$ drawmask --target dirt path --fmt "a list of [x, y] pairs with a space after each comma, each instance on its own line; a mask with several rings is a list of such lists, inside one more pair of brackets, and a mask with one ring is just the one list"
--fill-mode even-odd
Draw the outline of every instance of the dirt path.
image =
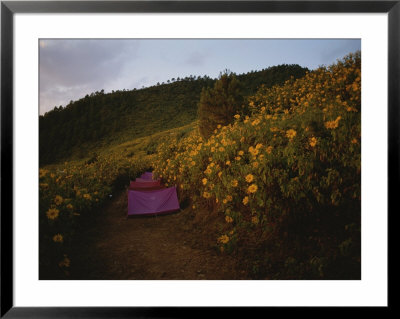
[[196, 234], [196, 228], [192, 227], [192, 213], [189, 208], [173, 214], [143, 217], [126, 218], [127, 204], [127, 197], [125, 192], [121, 192], [113, 197], [102, 210], [96, 213], [95, 221], [86, 224], [79, 235], [79, 243], [72, 259], [75, 264], [74, 271], [71, 272], [71, 279], [120, 280], [138, 279], [143, 280], [158, 280], [162, 279], [177, 280], [198, 280], [205, 279], [209, 280], [240, 279], [235, 270], [233, 257], [227, 256], [221, 256], [210, 244], [210, 238], [205, 238]]

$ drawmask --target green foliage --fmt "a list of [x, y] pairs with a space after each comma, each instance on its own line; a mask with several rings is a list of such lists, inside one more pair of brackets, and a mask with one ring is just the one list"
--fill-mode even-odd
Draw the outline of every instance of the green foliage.
[[241, 87], [239, 82], [234, 74], [227, 71], [225, 71], [215, 83], [213, 88], [202, 88], [198, 110], [199, 118], [199, 127], [201, 135], [205, 138], [208, 138], [219, 125], [225, 126], [231, 122], [234, 114], [238, 113], [243, 103], [244, 99], [241, 91]]

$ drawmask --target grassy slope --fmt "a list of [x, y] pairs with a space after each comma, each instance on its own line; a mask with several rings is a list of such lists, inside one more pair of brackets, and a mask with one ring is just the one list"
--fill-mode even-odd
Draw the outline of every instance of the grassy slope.
[[[39, 142], [40, 166], [66, 160], [75, 160], [86, 157], [94, 152], [100, 152], [103, 148], [129, 141], [134, 138], [147, 136], [157, 132], [186, 125], [196, 120], [197, 116], [197, 106], [202, 88], [214, 85], [215, 79], [205, 78], [193, 78], [131, 91], [118, 91], [110, 93], [99, 92], [93, 93], [77, 101], [71, 103], [64, 108], [57, 108], [39, 117]], [[268, 87], [277, 84], [281, 84], [292, 75], [296, 78], [303, 76], [307, 70], [297, 65], [280, 65], [260, 71], [237, 75], [242, 85], [243, 96], [251, 96], [262, 84]]]

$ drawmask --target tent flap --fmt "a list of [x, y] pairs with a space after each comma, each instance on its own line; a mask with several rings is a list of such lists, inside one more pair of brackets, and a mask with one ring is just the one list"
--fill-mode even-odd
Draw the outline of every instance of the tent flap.
[[128, 216], [136, 215], [164, 213], [179, 210], [180, 208], [177, 196], [176, 187], [166, 188], [157, 190], [145, 191], [132, 190], [128, 190]]

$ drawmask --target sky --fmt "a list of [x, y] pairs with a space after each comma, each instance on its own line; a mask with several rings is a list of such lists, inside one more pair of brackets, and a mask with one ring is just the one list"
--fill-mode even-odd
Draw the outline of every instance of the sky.
[[349, 53], [361, 50], [361, 39], [217, 39], [40, 39], [39, 44], [39, 75], [40, 111], [41, 115], [57, 106], [66, 106], [71, 100], [76, 101], [88, 94], [102, 90], [106, 93], [116, 90], [127, 90], [138, 89], [164, 82], [173, 78], [191, 76], [207, 75], [212, 78], [217, 78], [220, 73], [226, 69], [238, 74], [254, 71], [281, 64], [296, 64], [313, 69], [323, 65], [329, 66]]

